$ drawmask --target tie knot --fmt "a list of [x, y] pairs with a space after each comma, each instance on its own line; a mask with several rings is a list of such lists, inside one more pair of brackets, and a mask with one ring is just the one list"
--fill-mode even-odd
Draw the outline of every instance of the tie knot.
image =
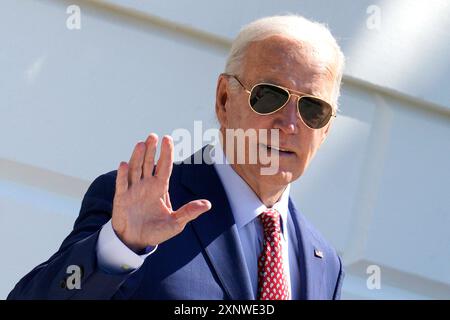
[[267, 209], [267, 210], [263, 212], [260, 216], [263, 226], [265, 235], [266, 234], [279, 233], [281, 232], [280, 223], [280, 216], [279, 212], [275, 209]]

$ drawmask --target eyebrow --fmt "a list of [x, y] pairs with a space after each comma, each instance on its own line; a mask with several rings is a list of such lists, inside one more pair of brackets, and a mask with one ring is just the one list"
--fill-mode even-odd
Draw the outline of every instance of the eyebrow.
[[279, 83], [278, 81], [274, 81], [273, 78], [263, 78], [263, 79], [256, 82], [251, 86], [253, 86], [259, 83], [267, 83], [277, 85], [288, 89], [292, 91], [295, 91], [318, 97], [318, 98], [325, 99], [317, 92], [310, 92], [299, 90], [293, 89], [295, 88], [288, 87]]

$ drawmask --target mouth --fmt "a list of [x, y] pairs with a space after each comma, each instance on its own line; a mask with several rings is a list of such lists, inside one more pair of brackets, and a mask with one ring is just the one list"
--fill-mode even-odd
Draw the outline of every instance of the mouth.
[[259, 144], [263, 147], [267, 148], [270, 152], [273, 150], [281, 155], [294, 155], [295, 153], [295, 152], [289, 149], [276, 146], [272, 145]]

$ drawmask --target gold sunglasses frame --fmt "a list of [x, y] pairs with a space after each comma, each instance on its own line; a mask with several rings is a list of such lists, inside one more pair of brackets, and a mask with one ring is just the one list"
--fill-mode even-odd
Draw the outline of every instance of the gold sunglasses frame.
[[[305, 126], [311, 129], [316, 130], [324, 128], [331, 120], [332, 117], [337, 117], [336, 113], [334, 109], [330, 103], [318, 97], [298, 91], [294, 90], [278, 85], [272, 83], [268, 83], [264, 82], [253, 85], [249, 91], [239, 79], [238, 79], [236, 75], [228, 74], [224, 73], [223, 75], [234, 78], [249, 95], [248, 100], [248, 104], [251, 110], [257, 114], [265, 116], [266, 115], [270, 115], [280, 110], [286, 106], [291, 98], [293, 96], [298, 98], [297, 103], [297, 112], [299, 117]], [[288, 98], [282, 106], [275, 110], [269, 113], [260, 113], [255, 110], [251, 105], [250, 101], [251, 95], [252, 90], [259, 85], [267, 85], [276, 87], [284, 91], [288, 94]], [[332, 113], [326, 124], [319, 128], [313, 128], [306, 124], [301, 115], [300, 110], [300, 100], [304, 97], [308, 97], [316, 99], [321, 101], [325, 103], [331, 107]]]

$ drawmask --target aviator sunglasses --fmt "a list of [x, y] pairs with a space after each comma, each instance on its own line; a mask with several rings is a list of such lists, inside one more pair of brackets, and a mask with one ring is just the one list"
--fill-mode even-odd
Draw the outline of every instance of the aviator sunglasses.
[[254, 112], [260, 115], [269, 115], [278, 111], [284, 107], [292, 96], [298, 97], [297, 107], [300, 117], [305, 125], [312, 129], [319, 129], [328, 124], [332, 116], [337, 117], [331, 105], [327, 102], [317, 97], [277, 85], [268, 83], [261, 83], [255, 84], [249, 91], [235, 75], [225, 74], [224, 75], [232, 77], [236, 80], [249, 95], [248, 104]]

